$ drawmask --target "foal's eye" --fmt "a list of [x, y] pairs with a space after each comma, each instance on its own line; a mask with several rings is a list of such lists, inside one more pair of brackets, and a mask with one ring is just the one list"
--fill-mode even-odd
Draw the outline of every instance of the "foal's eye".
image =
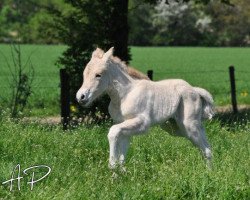
[[94, 77], [99, 78], [101, 77], [101, 74], [95, 74], [97, 75]]

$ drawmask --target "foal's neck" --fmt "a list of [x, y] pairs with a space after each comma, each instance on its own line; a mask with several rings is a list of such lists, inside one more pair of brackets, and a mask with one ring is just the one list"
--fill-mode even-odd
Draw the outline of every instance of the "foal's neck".
[[120, 104], [121, 100], [126, 96], [133, 86], [133, 85], [135, 81], [132, 77], [130, 77], [126, 71], [120, 67], [118, 63], [114, 63], [111, 67], [110, 65], [111, 73], [110, 72], [111, 77], [111, 81], [110, 86], [108, 90], [108, 95], [110, 96], [112, 103], [119, 104]]

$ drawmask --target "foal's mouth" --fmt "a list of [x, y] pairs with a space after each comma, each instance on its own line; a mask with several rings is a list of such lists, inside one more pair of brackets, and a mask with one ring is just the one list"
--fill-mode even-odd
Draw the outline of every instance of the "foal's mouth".
[[88, 107], [90, 105], [91, 101], [87, 99], [88, 100], [82, 100], [78, 101], [79, 104], [84, 107]]

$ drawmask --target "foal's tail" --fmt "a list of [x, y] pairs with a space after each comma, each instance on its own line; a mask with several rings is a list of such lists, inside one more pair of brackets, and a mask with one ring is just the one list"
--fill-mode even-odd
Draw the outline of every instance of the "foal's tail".
[[203, 101], [203, 113], [202, 117], [205, 119], [211, 119], [213, 117], [214, 113], [214, 107], [213, 103], [214, 103], [212, 95], [207, 91], [204, 89], [198, 87], [194, 87], [194, 89], [201, 97]]

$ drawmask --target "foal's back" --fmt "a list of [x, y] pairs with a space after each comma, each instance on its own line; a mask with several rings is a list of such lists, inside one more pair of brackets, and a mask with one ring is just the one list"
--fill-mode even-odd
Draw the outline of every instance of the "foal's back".
[[136, 81], [134, 86], [127, 96], [123, 102], [121, 108], [125, 116], [131, 116], [141, 114], [145, 115], [152, 120], [152, 123], [160, 123], [172, 117], [175, 113], [179, 105], [181, 98], [195, 93], [192, 86], [185, 81], [180, 79], [171, 79], [155, 82], [147, 80], [140, 80]]

